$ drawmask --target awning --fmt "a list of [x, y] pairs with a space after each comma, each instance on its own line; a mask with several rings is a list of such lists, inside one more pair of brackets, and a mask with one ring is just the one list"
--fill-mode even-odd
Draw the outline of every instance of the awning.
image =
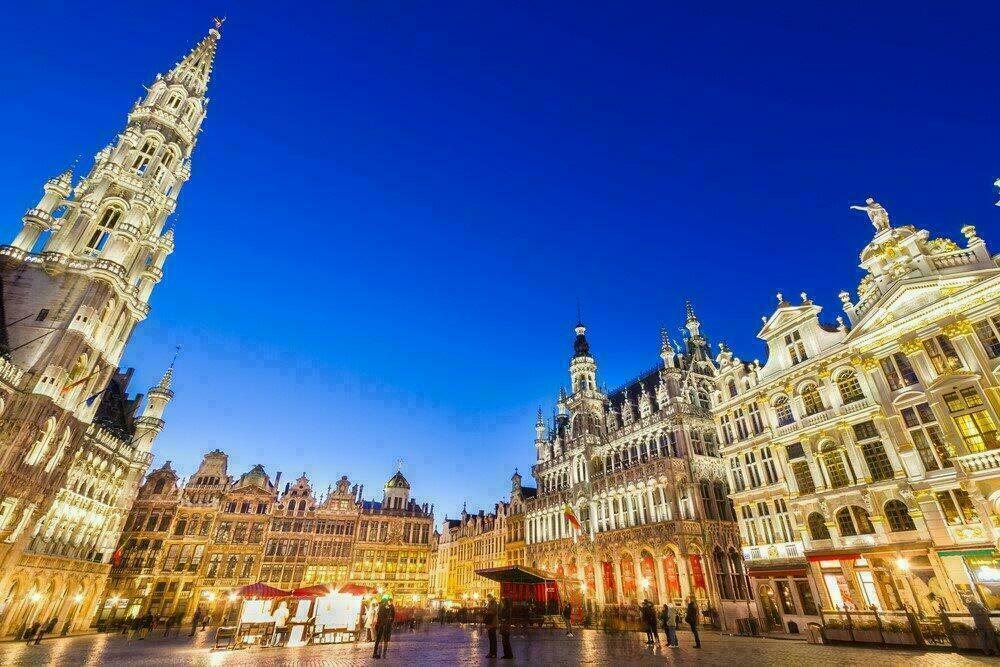
[[755, 577], [795, 576], [806, 576], [808, 573], [806, 568], [786, 567], [782, 568], [751, 568], [747, 571], [748, 576]]
[[504, 583], [513, 583], [532, 584], [543, 583], [547, 581], [566, 581], [570, 579], [522, 566], [508, 566], [504, 567], [476, 570], [475, 574], [494, 581]]
[[374, 589], [364, 586], [348, 582], [341, 585], [339, 587], [335, 584], [317, 584], [292, 590], [289, 595], [294, 598], [310, 598], [323, 597], [335, 593], [346, 594], [356, 596], [362, 596], [369, 593], [374, 592]]
[[992, 548], [969, 548], [967, 549], [955, 549], [938, 551], [938, 555], [941, 557], [953, 556], [972, 557], [988, 557], [996, 555], [996, 550]]
[[280, 598], [289, 596], [289, 592], [275, 588], [261, 582], [248, 585], [235, 589], [235, 593], [241, 597], [254, 599], [269, 599]]
[[810, 562], [824, 561], [829, 560], [856, 560], [862, 557], [862, 554], [858, 552], [853, 553], [835, 552], [829, 552], [827, 553], [819, 553], [809, 554], [807, 557]]

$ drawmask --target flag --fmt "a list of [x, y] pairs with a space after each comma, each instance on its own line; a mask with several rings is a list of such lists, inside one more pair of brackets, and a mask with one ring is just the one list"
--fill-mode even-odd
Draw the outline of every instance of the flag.
[[105, 388], [89, 397], [83, 401], [88, 407], [92, 406], [96, 399], [106, 392], [108, 389], [106, 386]]
[[118, 547], [113, 553], [111, 557], [111, 561], [112, 565], [117, 566], [121, 563], [123, 556], [122, 548]]
[[569, 503], [564, 503], [564, 515], [567, 520], [571, 524], [578, 530], [582, 530], [581, 524], [572, 508], [567, 504]]
[[71, 390], [80, 385], [88, 381], [100, 372], [100, 368], [98, 366], [92, 373], [85, 377], [72, 383], [65, 385], [60, 392], [60, 396], [66, 396]]

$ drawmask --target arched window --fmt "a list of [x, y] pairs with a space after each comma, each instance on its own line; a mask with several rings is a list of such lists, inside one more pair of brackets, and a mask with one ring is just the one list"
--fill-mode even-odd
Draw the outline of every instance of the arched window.
[[774, 408], [779, 426], [784, 426], [794, 422], [794, 418], [789, 399], [785, 396], [779, 396], [774, 402], [773, 406]]
[[178, 91], [171, 91], [167, 99], [166, 103], [166, 107], [172, 111], [176, 111], [180, 106], [182, 99], [182, 94]]
[[25, 463], [29, 465], [35, 465], [41, 461], [48, 449], [54, 436], [54, 432], [56, 425], [55, 419], [50, 417], [43, 428], [40, 431], [35, 441], [25, 457]]
[[734, 380], [730, 379], [728, 383], [728, 387], [729, 397], [733, 397], [737, 396], [738, 391], [736, 382]]
[[812, 540], [821, 540], [830, 539], [830, 534], [825, 522], [824, 518], [819, 512], [813, 512], [808, 516], [807, 523]]
[[884, 507], [884, 512], [890, 528], [892, 532], [910, 531], [916, 529], [915, 523], [910, 515], [907, 507], [903, 502], [894, 499], [887, 502]]
[[865, 509], [857, 506], [843, 507], [836, 513], [837, 524], [842, 536], [850, 536], [872, 534], [875, 532], [868, 513]]
[[153, 493], [158, 494], [162, 493], [165, 486], [166, 480], [165, 478], [158, 479], [154, 486]]
[[748, 591], [747, 580], [744, 571], [744, 564], [741, 554], [738, 554], [734, 549], [730, 548], [729, 553], [729, 561], [734, 593], [738, 599], [748, 599]]
[[190, 101], [187, 106], [183, 117], [184, 121], [188, 123], [192, 122], [197, 112], [197, 106], [194, 101]]
[[720, 597], [724, 599], [733, 599], [734, 596], [728, 563], [727, 559], [721, 548], [717, 547], [713, 551], [712, 558], [715, 572], [714, 573]]
[[159, 144], [158, 140], [152, 137], [146, 137], [143, 142], [138, 153], [133, 160], [132, 167], [139, 175], [144, 174], [156, 152], [158, 148]]
[[44, 468], [45, 472], [51, 472], [60, 461], [69, 444], [71, 437], [71, 430], [67, 427], [64, 431], [58, 447]]
[[837, 385], [843, 401], [846, 404], [852, 403], [864, 399], [864, 394], [857, 376], [857, 373], [853, 370], [848, 370], [840, 374], [837, 379]]
[[800, 393], [803, 403], [806, 415], [811, 415], [819, 413], [825, 409], [816, 384], [808, 384], [802, 388]]
[[86, 245], [87, 251], [97, 251], [102, 250], [110, 235], [110, 232], [115, 228], [121, 219], [124, 213], [123, 209], [119, 206], [111, 204], [105, 207], [98, 219], [97, 224], [91, 236]]

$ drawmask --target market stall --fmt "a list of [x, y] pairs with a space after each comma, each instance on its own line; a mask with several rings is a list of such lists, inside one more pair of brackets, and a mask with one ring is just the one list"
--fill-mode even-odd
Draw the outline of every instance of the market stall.
[[337, 643], [357, 640], [360, 627], [360, 622], [363, 599], [371, 590], [365, 587], [349, 583], [338, 586], [331, 584], [320, 584], [293, 590], [290, 595], [297, 604], [288, 645], [299, 645], [310, 642], [315, 643]]
[[[288, 598], [289, 592], [259, 582], [233, 590], [233, 594], [241, 600], [234, 640], [236, 646], [257, 645], [273, 645], [284, 631], [289, 613], [284, 598]], [[218, 632], [232, 631], [231, 628], [220, 628]]]
[[545, 618], [559, 616], [564, 605], [569, 601], [574, 617], [580, 615], [582, 601], [579, 581], [522, 566], [507, 566], [505, 567], [476, 570], [476, 574], [492, 581], [500, 583], [500, 601], [512, 600], [512, 620], [532, 624], [541, 623]]

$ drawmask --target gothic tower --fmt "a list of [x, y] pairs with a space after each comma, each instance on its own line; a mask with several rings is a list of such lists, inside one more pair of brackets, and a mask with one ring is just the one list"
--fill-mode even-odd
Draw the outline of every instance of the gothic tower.
[[163, 413], [172, 396], [173, 365], [150, 392], [140, 413], [141, 396], [127, 396], [130, 374], [117, 369], [134, 327], [147, 316], [152, 288], [162, 279], [165, 259], [174, 249], [173, 231], [166, 226], [191, 171], [191, 156], [206, 113], [208, 84], [220, 37], [220, 21], [166, 76], [158, 75], [129, 112], [123, 133], [98, 153], [89, 172], [75, 183], [71, 169], [45, 182], [41, 199], [24, 214], [22, 228], [10, 246], [0, 246], [0, 515], [0, 635], [11, 635], [33, 621], [57, 616], [71, 631], [88, 623], [104, 583], [127, 510], [152, 459], [151, 447], [163, 427]]

